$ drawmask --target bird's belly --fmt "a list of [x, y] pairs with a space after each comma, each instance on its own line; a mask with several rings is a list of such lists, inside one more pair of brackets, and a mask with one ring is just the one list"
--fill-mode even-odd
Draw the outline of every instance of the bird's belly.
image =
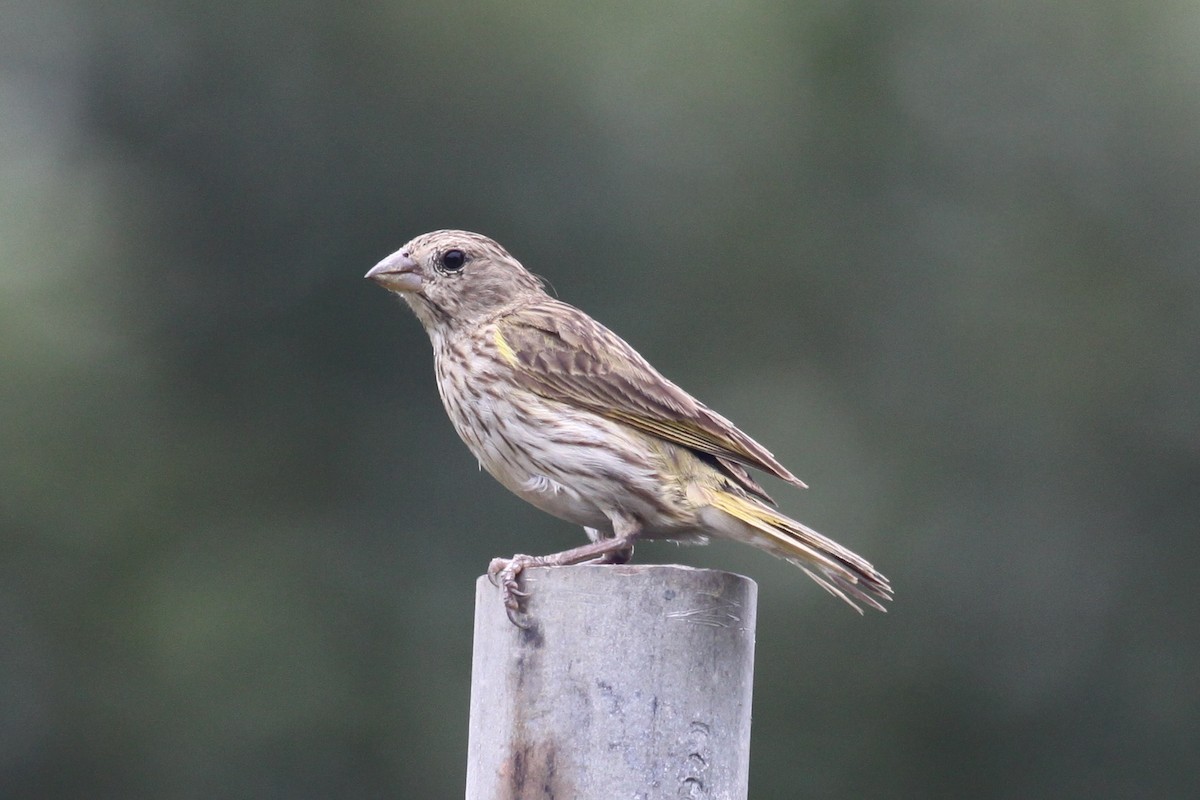
[[523, 392], [504, 397], [490, 397], [466, 406], [447, 399], [446, 406], [455, 428], [483, 468], [513, 493], [547, 513], [582, 526], [611, 532], [613, 515], [629, 516], [649, 522], [664, 519], [680, 499], [658, 475], [658, 454], [648, 438], [627, 427], [595, 414]]
[[563, 484], [545, 475], [533, 474], [517, 485], [493, 472], [498, 480], [517, 495], [536, 507], [554, 516], [585, 527], [607, 530], [611, 528], [609, 517], [595, 499], [599, 492], [589, 492], [586, 487], [580, 487], [577, 482], [573, 485]]

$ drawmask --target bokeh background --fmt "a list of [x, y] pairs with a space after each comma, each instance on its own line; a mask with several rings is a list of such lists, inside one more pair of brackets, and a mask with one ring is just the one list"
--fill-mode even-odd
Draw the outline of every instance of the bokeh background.
[[760, 587], [752, 797], [1183, 797], [1197, 794], [1200, 676], [1200, 264], [1200, 7], [1193, 3], [865, 2], [229, 2], [225, 0], [7, 0], [0, 32], [0, 796], [7, 798], [436, 798], [461, 796], [465, 767], [473, 582], [493, 556], [580, 544], [581, 532], [525, 506], [479, 472], [443, 416], [426, 338], [409, 311], [360, 276], [416, 232], [456, 226], [491, 234], [570, 300], [620, 332], [664, 372], [759, 438], [814, 488], [802, 493], [769, 482], [785, 509], [869, 557], [895, 583], [892, 612], [859, 619], [788, 565], [738, 545], [639, 547], [639, 560], [722, 567], [753, 576]]

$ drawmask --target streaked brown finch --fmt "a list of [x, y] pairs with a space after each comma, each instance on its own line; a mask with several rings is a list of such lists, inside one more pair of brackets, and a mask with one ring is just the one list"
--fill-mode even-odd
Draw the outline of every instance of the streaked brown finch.
[[773, 508], [774, 502], [746, 468], [756, 468], [801, 488], [805, 485], [753, 439], [660, 374], [625, 341], [581, 311], [546, 294], [541, 281], [491, 238], [465, 231], [443, 230], [420, 235], [373, 267], [365, 276], [402, 297], [421, 321], [433, 344], [438, 391], [455, 429], [484, 469], [512, 492], [545, 512], [584, 527], [591, 543], [555, 554], [493, 559], [487, 572], [503, 591], [510, 619], [522, 626], [520, 574], [526, 567], [627, 562], [637, 540], [654, 538], [702, 542], [712, 535], [750, 544], [798, 565], [826, 590], [860, 610], [858, 602], [882, 611], [892, 592], [888, 580], [863, 558]]

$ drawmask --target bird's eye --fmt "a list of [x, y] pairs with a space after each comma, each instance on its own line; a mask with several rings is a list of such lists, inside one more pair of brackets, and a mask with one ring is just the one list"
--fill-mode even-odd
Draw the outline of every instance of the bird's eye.
[[461, 270], [464, 266], [467, 260], [467, 256], [462, 250], [456, 249], [452, 249], [447, 251], [440, 256], [440, 264], [445, 271], [450, 272], [456, 272]]

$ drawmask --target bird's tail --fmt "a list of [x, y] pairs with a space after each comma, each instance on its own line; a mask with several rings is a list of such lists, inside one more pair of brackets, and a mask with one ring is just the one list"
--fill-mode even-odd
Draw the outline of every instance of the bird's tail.
[[887, 611], [881, 602], [891, 600], [892, 590], [888, 580], [863, 558], [810, 528], [783, 515], [754, 499], [737, 495], [721, 489], [710, 489], [706, 494], [702, 519], [713, 528], [727, 537], [757, 546], [798, 566], [830, 593], [846, 602], [861, 613], [859, 602], [881, 611]]

